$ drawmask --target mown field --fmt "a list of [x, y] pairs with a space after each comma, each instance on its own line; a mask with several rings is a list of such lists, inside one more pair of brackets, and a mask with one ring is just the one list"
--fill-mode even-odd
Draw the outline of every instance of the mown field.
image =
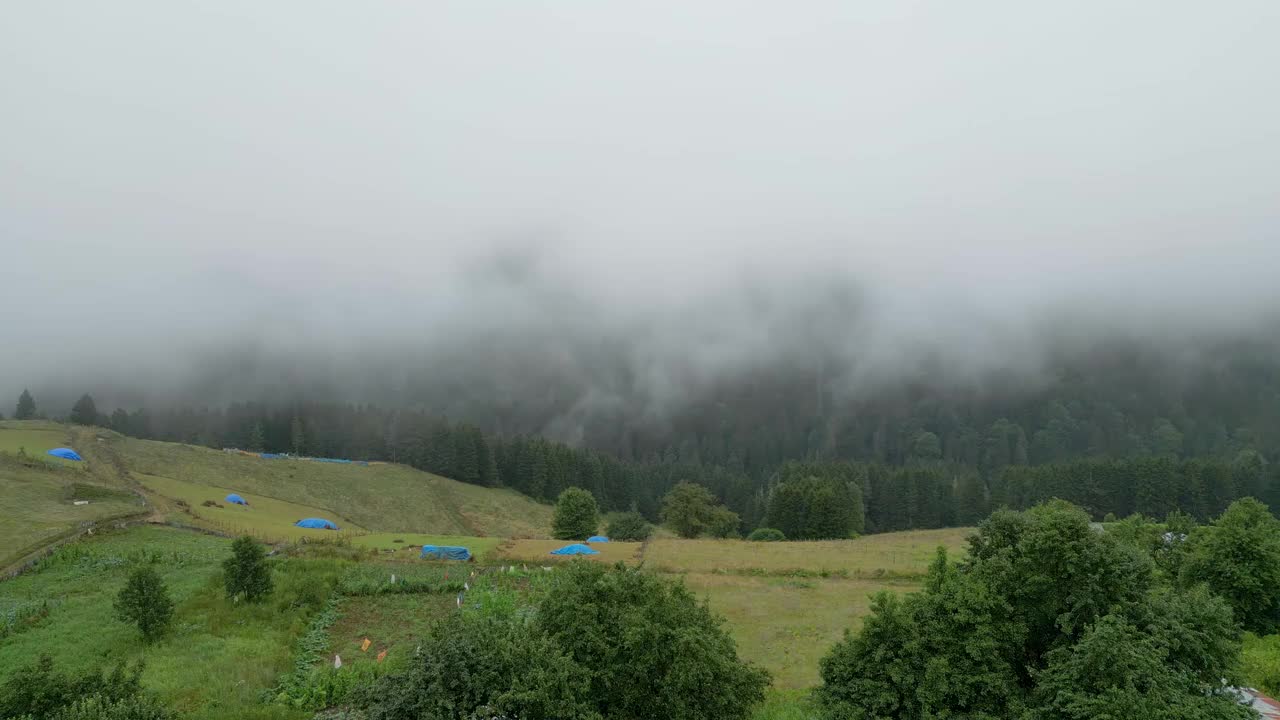
[[[247, 533], [266, 541], [286, 541], [332, 533], [295, 528], [295, 520], [316, 516], [330, 518], [347, 533], [372, 535], [361, 544], [392, 549], [398, 536], [411, 535], [404, 544], [465, 544], [478, 554], [490, 552], [506, 537], [546, 537], [553, 509], [512, 491], [469, 485], [394, 464], [348, 465], [292, 460], [274, 460], [171, 443], [134, 440], [105, 429], [64, 425], [43, 421], [0, 421], [0, 507], [22, 509], [22, 513], [0, 513], [0, 569], [11, 565], [48, 542], [73, 534], [87, 523], [146, 513], [153, 519], [230, 534]], [[62, 446], [73, 448], [85, 458], [84, 462], [65, 461], [44, 454], [46, 450]], [[98, 488], [88, 505], [73, 506], [71, 485]], [[251, 501], [248, 511], [222, 502], [228, 492], [237, 492]], [[225, 507], [204, 506], [209, 499]]]
[[78, 462], [48, 455], [47, 451], [55, 448], [67, 446], [71, 443], [71, 432], [65, 427], [50, 423], [9, 421], [0, 423], [0, 453], [16, 455], [22, 453], [33, 459], [64, 467], [83, 468], [83, 464]]
[[963, 547], [971, 528], [943, 529], [869, 535], [853, 540], [798, 542], [752, 543], [750, 552], [744, 552], [742, 542], [734, 540], [687, 540], [663, 539], [652, 541], [645, 553], [645, 564], [655, 569], [674, 572], [731, 572], [741, 574], [796, 574], [878, 578], [917, 577], [933, 558], [936, 548], [942, 545], [955, 552]]
[[641, 552], [642, 544], [637, 542], [612, 542], [587, 544], [599, 554], [580, 556], [552, 556], [551, 551], [569, 545], [572, 541], [525, 539], [510, 541], [499, 547], [497, 555], [499, 559], [509, 561], [543, 565], [547, 565], [577, 557], [596, 561], [611, 562], [624, 562], [630, 564], [637, 564], [642, 560]]
[[[335, 531], [300, 528], [292, 524], [303, 518], [319, 517], [331, 520], [339, 527], [339, 534], [361, 534], [365, 530], [330, 509], [306, 506], [269, 497], [214, 486], [191, 483], [153, 475], [134, 473], [135, 479], [156, 499], [181, 500], [183, 505], [171, 509], [186, 515], [194, 524], [230, 535], [248, 534], [268, 542], [279, 542], [295, 540], [305, 537], [319, 538], [333, 535]], [[225, 502], [226, 495], [235, 491], [250, 503], [247, 507]], [[205, 502], [215, 502], [213, 507]]]
[[503, 538], [448, 535], [437, 535], [414, 533], [370, 533], [353, 537], [353, 544], [358, 547], [381, 551], [392, 551], [397, 559], [418, 559], [422, 545], [453, 546], [466, 546], [478, 561], [491, 560], [499, 546], [505, 542]]
[[321, 463], [302, 460], [272, 460], [192, 446], [126, 438], [116, 435], [110, 443], [133, 472], [273, 498], [303, 506], [332, 509], [353, 524], [373, 531], [430, 533], [448, 535], [510, 537], [545, 536], [549, 528], [552, 509], [514, 491], [470, 485], [395, 464], [358, 465]]

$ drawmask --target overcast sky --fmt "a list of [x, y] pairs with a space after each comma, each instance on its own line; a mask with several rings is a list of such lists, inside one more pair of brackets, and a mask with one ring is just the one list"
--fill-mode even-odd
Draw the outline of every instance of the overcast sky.
[[1036, 344], [1062, 312], [1125, 333], [1245, 329], [1276, 311], [1280, 240], [1280, 4], [1272, 0], [1034, 3], [1022, 1], [728, 2], [177, 2], [158, 0], [91, 3], [9, 2], [0, 11], [0, 246], [0, 389], [92, 378], [180, 376], [191, 359], [232, 345], [279, 356], [350, 357], [393, 336], [434, 348], [469, 343], [476, 334], [535, 331], [545, 340], [643, 332], [650, 373], [693, 355], [712, 374], [776, 343], [785, 330], [820, 322], [822, 334], [887, 367], [916, 342], [931, 341], [965, 362]]

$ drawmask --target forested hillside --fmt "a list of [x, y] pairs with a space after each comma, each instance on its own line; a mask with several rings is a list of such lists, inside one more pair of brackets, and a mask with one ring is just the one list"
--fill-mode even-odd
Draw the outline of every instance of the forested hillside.
[[1191, 356], [1166, 356], [1136, 348], [1076, 357], [1039, 385], [1025, 380], [960, 391], [918, 383], [841, 393], [798, 371], [743, 381], [691, 398], [660, 424], [646, 417], [593, 418], [575, 447], [542, 436], [558, 423], [556, 407], [537, 418], [490, 397], [487, 412], [480, 401], [484, 383], [457, 392], [473, 401], [466, 412], [448, 418], [428, 410], [312, 401], [291, 403], [243, 402], [220, 407], [119, 408], [99, 421], [129, 435], [197, 444], [331, 457], [392, 460], [474, 484], [509, 487], [548, 501], [569, 485], [590, 488], [605, 509], [636, 509], [656, 519], [661, 497], [678, 481], [691, 480], [707, 486], [743, 519], [743, 531], [766, 523], [774, 488], [790, 474], [837, 478], [861, 496], [857, 516], [836, 524], [855, 530], [882, 531], [973, 523], [999, 505], [1022, 508], [1051, 497], [1071, 499], [1097, 516], [1138, 512], [1160, 516], [1176, 507], [1203, 519], [1221, 511], [1232, 499], [1250, 494], [1271, 502], [1277, 480], [1273, 460], [1280, 447], [1280, 364], [1262, 343], [1235, 343]]

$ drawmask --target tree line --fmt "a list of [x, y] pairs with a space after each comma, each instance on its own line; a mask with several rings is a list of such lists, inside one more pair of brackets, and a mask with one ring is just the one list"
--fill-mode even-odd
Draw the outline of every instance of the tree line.
[[[1022, 509], [1055, 497], [1072, 501], [1096, 519], [1138, 513], [1158, 518], [1177, 508], [1200, 520], [1217, 514], [1235, 499], [1253, 496], [1280, 507], [1280, 468], [1251, 446], [1243, 446], [1232, 454], [1183, 459], [1174, 454], [1069, 459], [1031, 465], [1021, 456], [1022, 434], [1011, 423], [997, 422], [999, 462], [965, 463], [923, 451], [900, 463], [845, 459], [785, 460], [755, 473], [685, 457], [674, 451], [639, 460], [621, 458], [599, 450], [571, 446], [535, 435], [494, 436], [474, 424], [450, 421], [424, 411], [329, 403], [301, 403], [285, 406], [235, 402], [223, 408], [116, 409], [109, 415], [98, 414], [92, 397], [84, 395], [69, 414], [73, 422], [102, 424], [130, 436], [184, 443], [323, 457], [392, 461], [473, 484], [509, 487], [548, 503], [572, 486], [589, 490], [604, 511], [636, 511], [652, 522], [661, 518], [663, 497], [681, 481], [703, 486], [740, 519], [737, 531], [744, 534], [757, 527], [775, 527], [790, 539], [846, 537], [850, 534], [974, 524], [999, 507]], [[16, 415], [35, 416], [35, 401], [24, 391]]]

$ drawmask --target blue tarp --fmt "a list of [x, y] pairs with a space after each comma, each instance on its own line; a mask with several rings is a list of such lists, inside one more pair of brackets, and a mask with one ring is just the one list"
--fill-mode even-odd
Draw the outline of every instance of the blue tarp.
[[56, 448], [47, 451], [47, 454], [52, 456], [75, 461], [82, 461], [83, 459], [78, 453], [68, 448]]
[[304, 528], [337, 530], [339, 529], [333, 522], [320, 518], [307, 518], [296, 522], [295, 526]]
[[590, 555], [599, 554], [597, 551], [584, 544], [571, 544], [550, 552], [550, 554], [557, 555]]
[[586, 542], [591, 543], [605, 543], [610, 541], [608, 537], [596, 535], [588, 538]]
[[283, 459], [287, 458], [287, 455], [276, 453], [260, 453], [260, 457], [264, 459]]
[[425, 559], [450, 560], [466, 561], [471, 559], [471, 554], [467, 547], [455, 546], [446, 546], [424, 545], [422, 548], [420, 558]]
[[228, 503], [243, 505], [248, 505], [249, 503], [243, 498], [237, 494], [231, 493], [225, 497], [224, 501]]

